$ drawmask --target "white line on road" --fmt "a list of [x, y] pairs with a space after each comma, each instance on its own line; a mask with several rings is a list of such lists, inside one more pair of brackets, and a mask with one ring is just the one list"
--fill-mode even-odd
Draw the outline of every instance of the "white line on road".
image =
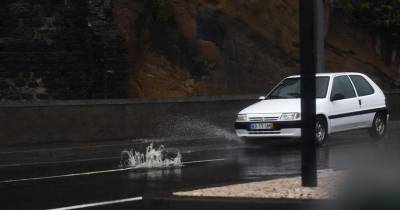
[[85, 204], [77, 205], [73, 206], [65, 207], [50, 209], [48, 210], [68, 210], [79, 209], [91, 207], [100, 206], [108, 205], [113, 204], [123, 203], [135, 201], [139, 201], [143, 199], [143, 197], [141, 196], [139, 197], [137, 197], [124, 199], [109, 201], [95, 203]]
[[[146, 169], [144, 168], [136, 168], [130, 167], [132, 168], [123, 168], [107, 170], [95, 171], [79, 173], [68, 174], [51, 176], [37, 177], [20, 179], [16, 179], [6, 180], [0, 181], [0, 184], [7, 183], [11, 183], [27, 181], [43, 180], [60, 178], [73, 177], [78, 176], [93, 175], [110, 173], [117, 172], [132, 170], [139, 169]], [[210, 160], [190, 161], [186, 162], [182, 162], [182, 164], [187, 165], [187, 164], [204, 163], [211, 162], [224, 161], [227, 159], [210, 159]]]
[[200, 163], [215, 162], [219, 161], [223, 161], [227, 160], [222, 158], [220, 159], [215, 159], [205, 160], [195, 161], [191, 161], [183, 162], [183, 164], [189, 164]]

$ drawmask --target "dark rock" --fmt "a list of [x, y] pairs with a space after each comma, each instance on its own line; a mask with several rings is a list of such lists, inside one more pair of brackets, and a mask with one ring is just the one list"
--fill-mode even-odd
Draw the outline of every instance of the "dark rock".
[[27, 84], [26, 83], [22, 78], [17, 78], [19, 79], [16, 79], [14, 83], [16, 87], [23, 87]]
[[7, 95], [6, 97], [5, 95], [5, 100], [14, 100], [12, 101], [17, 100], [21, 100], [21, 97], [18, 95]]
[[[123, 42], [118, 33], [112, 18], [112, 4], [107, 0], [101, 0], [91, 1], [87, 0], [77, 1], [69, 1], [66, 5], [64, 0], [41, 1], [27, 0], [10, 0], [1, 3], [0, 12], [0, 59], [2, 75], [12, 80], [16, 87], [45, 88], [50, 95], [40, 95], [35, 97], [42, 99], [52, 98], [57, 99], [84, 99], [104, 96], [104, 77], [101, 77], [107, 69], [113, 69], [127, 77], [127, 50], [123, 46]], [[127, 80], [119, 81], [108, 81], [110, 96], [117, 98], [126, 98]], [[1, 95], [0, 99], [5, 98], [9, 100], [19, 100], [22, 93], [17, 93], [12, 96]], [[26, 71], [25, 79], [18, 77]], [[31, 100], [29, 96], [23, 95], [24, 100]], [[42, 84], [37, 84], [36, 79], [42, 79]], [[89, 19], [93, 27], [88, 26]], [[108, 80], [114, 80], [114, 78], [108, 78]]]
[[28, 83], [28, 87], [31, 88], [36, 88], [40, 86], [36, 83], [38, 82], [32, 81]]
[[21, 96], [22, 99], [25, 100], [33, 100], [34, 99], [32, 95], [27, 93], [22, 93]]
[[22, 0], [19, 0], [14, 3], [10, 4], [9, 7], [10, 14], [15, 17], [28, 17], [32, 16], [32, 5], [29, 3]]
[[49, 99], [49, 98], [48, 94], [40, 94], [36, 95], [36, 98], [40, 100], [45, 100]]
[[9, 82], [5, 81], [0, 81], [0, 90], [3, 90], [11, 88], [10, 87], [10, 86]]

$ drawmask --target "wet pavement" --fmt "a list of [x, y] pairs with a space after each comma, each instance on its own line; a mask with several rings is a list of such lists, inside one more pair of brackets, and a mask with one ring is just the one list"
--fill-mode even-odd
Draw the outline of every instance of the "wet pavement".
[[[244, 142], [233, 139], [195, 139], [175, 141], [164, 144], [170, 154], [182, 153], [183, 167], [166, 169], [132, 169], [128, 170], [120, 167], [120, 154], [123, 149], [129, 149], [133, 147], [142, 153], [150, 141], [131, 141], [107, 143], [96, 145], [78, 145], [71, 147], [40, 148], [16, 150], [5, 150], [0, 153], [0, 195], [3, 209], [45, 209], [65, 207], [131, 198], [139, 198], [151, 193], [184, 190], [258, 180], [264, 180], [282, 176], [298, 175], [300, 171], [300, 143], [295, 140], [272, 140]], [[387, 138], [384, 142], [375, 142], [363, 131], [339, 134], [331, 137], [327, 145], [318, 149], [318, 169], [346, 169], [365, 161], [383, 150], [397, 150], [400, 146], [397, 138], [400, 133], [400, 129], [391, 129]], [[140, 200], [92, 207], [91, 209], [138, 209], [142, 206]]]

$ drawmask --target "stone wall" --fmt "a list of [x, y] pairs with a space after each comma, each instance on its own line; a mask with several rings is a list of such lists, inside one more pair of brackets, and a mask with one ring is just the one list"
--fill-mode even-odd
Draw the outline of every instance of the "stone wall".
[[0, 4], [0, 100], [74, 99], [107, 98], [122, 98], [126, 96], [127, 53], [114, 25], [111, 0], [84, 0], [80, 1], [64, 0], [2, 0]]

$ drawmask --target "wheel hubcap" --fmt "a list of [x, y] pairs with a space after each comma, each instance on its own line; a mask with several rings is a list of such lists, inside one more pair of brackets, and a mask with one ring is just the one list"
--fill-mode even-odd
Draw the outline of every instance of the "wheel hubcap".
[[324, 140], [325, 136], [325, 130], [321, 123], [319, 122], [317, 122], [316, 127], [316, 138], [318, 142], [322, 142]]
[[385, 129], [385, 125], [384, 121], [381, 117], [377, 117], [376, 122], [375, 120], [375, 125], [377, 134], [382, 135], [384, 133]]

